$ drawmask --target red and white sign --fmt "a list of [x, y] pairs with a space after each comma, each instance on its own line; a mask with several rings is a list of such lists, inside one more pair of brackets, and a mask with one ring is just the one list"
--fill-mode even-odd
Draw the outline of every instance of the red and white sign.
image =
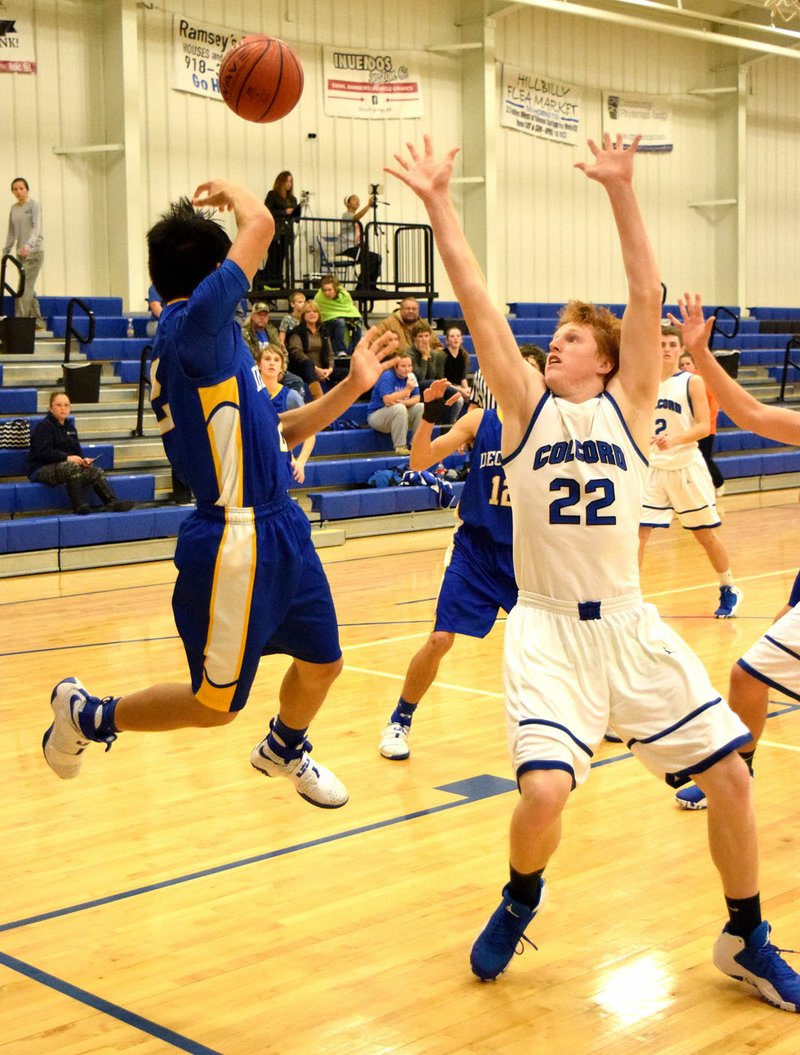
[[416, 118], [424, 115], [420, 79], [415, 67], [416, 55], [410, 52], [380, 51], [366, 51], [362, 49], [325, 47], [323, 65], [324, 110], [327, 116], [364, 118], [368, 119]]

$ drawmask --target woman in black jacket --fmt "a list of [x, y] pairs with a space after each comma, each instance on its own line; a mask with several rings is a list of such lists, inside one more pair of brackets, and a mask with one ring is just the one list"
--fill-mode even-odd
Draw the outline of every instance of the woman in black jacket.
[[51, 394], [48, 413], [33, 431], [28, 456], [28, 476], [31, 481], [56, 486], [64, 483], [74, 514], [83, 515], [92, 512], [84, 497], [84, 486], [91, 486], [108, 511], [119, 512], [131, 509], [134, 503], [117, 499], [102, 469], [94, 465], [95, 459], [84, 458], [74, 421], [70, 416], [71, 404], [65, 392], [57, 391]]
[[333, 354], [330, 338], [322, 332], [320, 311], [316, 301], [306, 301], [301, 310], [301, 322], [288, 334], [287, 343], [289, 369], [302, 378], [308, 387], [312, 399], [317, 399], [323, 394], [322, 383], [331, 378], [333, 363]]
[[[294, 288], [293, 248], [295, 224], [299, 219], [302, 207], [293, 192], [293, 176], [288, 170], [279, 173], [265, 199], [265, 204], [275, 220], [275, 231], [273, 239], [269, 246], [264, 275], [265, 288], [273, 289]], [[285, 263], [289, 255], [289, 275], [285, 276]]]

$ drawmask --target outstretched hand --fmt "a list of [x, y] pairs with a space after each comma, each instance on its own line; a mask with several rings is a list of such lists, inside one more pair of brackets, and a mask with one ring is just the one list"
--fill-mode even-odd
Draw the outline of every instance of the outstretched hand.
[[[423, 401], [427, 403], [441, 399], [445, 396], [447, 389], [451, 387], [451, 383], [446, 378], [433, 380], [423, 393]], [[444, 406], [452, 406], [461, 396], [456, 392], [444, 402]]]
[[715, 321], [715, 317], [704, 318], [701, 298], [699, 294], [695, 294], [693, 299], [688, 293], [684, 293], [683, 298], [679, 298], [678, 305], [681, 315], [680, 320], [670, 313], [667, 315], [671, 323], [681, 332], [684, 347], [694, 356], [708, 347], [710, 337]]
[[604, 133], [601, 148], [591, 139], [586, 142], [595, 159], [593, 163], [576, 163], [574, 167], [581, 170], [587, 177], [604, 185], [617, 181], [631, 182], [633, 174], [633, 158], [638, 149], [642, 136], [636, 135], [628, 148], [624, 148], [622, 135], [618, 134], [613, 142], [610, 133]]
[[192, 197], [192, 204], [196, 207], [212, 207], [221, 211], [232, 210], [234, 194], [237, 189], [234, 185], [227, 181], [219, 179], [215, 179], [198, 185]]
[[421, 157], [413, 143], [406, 144], [410, 161], [400, 154], [394, 156], [402, 171], [386, 167], [384, 171], [402, 181], [424, 201], [447, 191], [451, 179], [454, 160], [461, 148], [453, 148], [440, 160], [434, 159], [431, 136], [423, 135], [424, 153]]
[[395, 366], [398, 361], [397, 352], [399, 342], [397, 336], [389, 330], [379, 336], [375, 327], [371, 327], [361, 338], [352, 352], [348, 379], [358, 386], [359, 392], [363, 392], [373, 387], [383, 372]]

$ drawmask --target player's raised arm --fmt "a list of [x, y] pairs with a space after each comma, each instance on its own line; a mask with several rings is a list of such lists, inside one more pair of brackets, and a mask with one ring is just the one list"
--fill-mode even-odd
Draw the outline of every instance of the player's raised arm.
[[617, 229], [628, 286], [627, 306], [623, 316], [620, 346], [620, 368], [610, 386], [621, 388], [633, 413], [640, 406], [645, 407], [647, 416], [651, 413], [661, 367], [660, 344], [660, 324], [662, 291], [658, 269], [633, 187], [634, 158], [640, 139], [638, 135], [626, 149], [619, 134], [614, 141], [607, 132], [603, 137], [602, 148], [589, 139], [588, 144], [595, 161], [576, 165], [587, 177], [600, 183], [608, 195]]
[[701, 297], [685, 293], [683, 298], [678, 301], [681, 317], [680, 321], [670, 314], [671, 323], [681, 330], [685, 347], [693, 357], [697, 369], [721, 407], [738, 426], [755, 432], [760, 435], [793, 445], [800, 445], [800, 416], [796, 411], [763, 404], [747, 392], [723, 370], [711, 352], [708, 344], [715, 317], [704, 318]]
[[384, 170], [403, 182], [421, 199], [427, 211], [439, 251], [468, 326], [486, 382], [503, 410], [506, 421], [512, 417], [527, 424], [534, 402], [544, 390], [543, 379], [527, 368], [520, 356], [516, 341], [505, 317], [491, 300], [482, 271], [466, 239], [452, 202], [449, 189], [454, 160], [459, 148], [451, 149], [441, 160], [434, 157], [430, 136], [425, 136], [422, 155], [409, 142], [406, 155], [395, 155], [399, 168]]
[[265, 255], [274, 235], [274, 221], [271, 214], [257, 197], [244, 187], [219, 179], [215, 179], [198, 186], [193, 195], [192, 204], [196, 207], [212, 207], [222, 211], [233, 211], [237, 227], [237, 232], [228, 255], [242, 270], [251, 282]]

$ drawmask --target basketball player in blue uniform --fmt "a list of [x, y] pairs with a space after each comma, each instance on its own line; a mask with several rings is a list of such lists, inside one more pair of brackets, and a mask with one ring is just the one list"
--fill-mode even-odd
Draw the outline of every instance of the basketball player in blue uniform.
[[423, 394], [424, 415], [412, 442], [410, 468], [421, 471], [441, 461], [466, 444], [472, 444], [470, 468], [458, 505], [458, 526], [446, 556], [446, 566], [437, 601], [434, 628], [426, 643], [411, 659], [398, 703], [381, 735], [379, 749], [382, 756], [392, 760], [403, 760], [410, 756], [409, 738], [414, 711], [436, 677], [442, 659], [452, 647], [456, 633], [484, 639], [493, 627], [500, 609], [509, 612], [518, 598], [513, 569], [511, 509], [500, 452], [501, 426], [496, 410], [475, 409], [460, 418], [450, 430], [432, 440], [433, 429], [458, 396], [444, 399], [449, 383], [444, 379], [433, 381]]
[[[42, 739], [46, 761], [61, 779], [77, 777], [84, 750], [91, 741], [110, 745], [121, 731], [154, 731], [227, 725], [245, 705], [262, 655], [283, 652], [293, 657], [279, 692], [279, 707], [267, 735], [251, 752], [251, 765], [269, 777], [285, 776], [305, 800], [324, 808], [342, 807], [349, 797], [341, 780], [311, 757], [306, 732], [342, 665], [336, 617], [328, 584], [313, 546], [306, 514], [287, 497], [287, 451], [337, 417], [391, 365], [397, 338], [378, 339], [372, 330], [355, 350], [347, 378], [320, 400], [278, 416], [234, 316], [270, 243], [275, 228], [270, 213], [249, 190], [215, 179], [198, 187], [192, 201], [179, 201], [148, 233], [150, 274], [165, 301], [154, 346], [151, 396], [169, 461], [197, 497], [197, 508], [181, 527], [175, 558], [178, 574], [173, 595], [173, 611], [190, 667], [191, 684], [161, 684], [115, 697], [97, 698], [72, 676], [59, 682], [52, 693], [53, 722]], [[219, 224], [192, 206], [234, 211], [237, 231], [233, 244]]]
[[[750, 647], [731, 669], [729, 687], [729, 704], [752, 732], [752, 741], [739, 749], [751, 772], [757, 742], [762, 735], [767, 717], [769, 690], [774, 689], [796, 700], [800, 700], [800, 575], [797, 576], [788, 604], [763, 636]], [[671, 320], [681, 331], [684, 343], [709, 389], [728, 415], [739, 427], [793, 446], [800, 446], [800, 420], [795, 410], [763, 404], [757, 400], [723, 370], [709, 349], [708, 342], [715, 318], [704, 319], [701, 297], [685, 295], [679, 302], [681, 321]], [[682, 808], [695, 810], [707, 808], [707, 800], [700, 785], [693, 785], [678, 792], [676, 798]]]
[[698, 444], [710, 431], [709, 406], [704, 382], [698, 375], [678, 370], [678, 362], [682, 349], [681, 333], [674, 327], [661, 327], [662, 370], [653, 419], [653, 427], [648, 457], [649, 463], [639, 529], [639, 564], [641, 568], [647, 542], [654, 528], [668, 528], [674, 515], [702, 547], [719, 578], [719, 604], [714, 614], [716, 618], [733, 618], [741, 605], [742, 593], [733, 580], [728, 554], [717, 530], [720, 526], [713, 481]]
[[605, 188], [616, 223], [628, 286], [627, 306], [621, 324], [608, 310], [575, 301], [565, 307], [550, 347], [544, 378], [523, 366], [508, 322], [496, 307], [458, 221], [448, 190], [457, 149], [436, 160], [428, 136], [421, 156], [410, 143], [408, 156], [395, 155], [400, 168], [390, 171], [412, 189], [426, 206], [438, 247], [477, 350], [481, 367], [501, 410], [503, 459], [512, 502], [514, 565], [520, 595], [506, 626], [504, 669], [508, 735], [519, 791], [510, 830], [510, 878], [500, 904], [472, 947], [471, 970], [481, 980], [493, 980], [505, 971], [527, 927], [545, 904], [544, 868], [560, 842], [563, 809], [572, 790], [587, 779], [593, 754], [610, 722], [639, 760], [661, 778], [678, 785], [693, 776], [707, 793], [711, 854], [720, 874], [730, 919], [714, 945], [713, 963], [724, 973], [750, 983], [770, 1002], [791, 1012], [800, 1009], [800, 978], [780, 957], [761, 914], [757, 874], [757, 850], [749, 774], [736, 749], [750, 738], [745, 726], [714, 690], [700, 661], [640, 596], [637, 527], [647, 465], [645, 457], [660, 373], [661, 282], [631, 181], [639, 137], [626, 149], [606, 133], [601, 147], [589, 140], [593, 161], [576, 167]]

